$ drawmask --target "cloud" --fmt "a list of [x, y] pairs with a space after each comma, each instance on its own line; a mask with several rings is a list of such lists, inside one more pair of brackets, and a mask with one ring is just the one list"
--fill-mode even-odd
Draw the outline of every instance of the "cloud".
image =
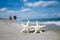
[[23, 8], [25, 9], [21, 9], [20, 12], [30, 12], [32, 10], [28, 8]]
[[6, 8], [1, 8], [0, 11], [6, 11], [8, 9]]
[[60, 13], [56, 13], [56, 15], [54, 15], [60, 17]]
[[60, 17], [60, 13], [54, 13], [50, 16], [56, 17]]
[[32, 3], [30, 2], [31, 3], [27, 2], [26, 1], [25, 6], [32, 7], [36, 7], [40, 6], [44, 7], [48, 6], [55, 5], [59, 2], [55, 1], [39, 1], [37, 2]]
[[1, 16], [6, 17], [6, 16], [9, 17], [7, 16], [19, 15], [21, 16], [26, 14], [27, 13], [32, 11], [32, 9], [28, 8], [23, 8], [20, 10], [10, 10], [7, 8], [1, 8], [0, 11], [0, 18]]
[[40, 16], [44, 17], [48, 16], [48, 14], [40, 14]]
[[11, 13], [18, 13], [18, 11], [13, 10], [9, 10], [6, 12]]
[[27, 0], [23, 0], [23, 2], [27, 2]]
[[26, 6], [31, 7], [36, 7], [43, 4], [43, 1], [38, 1], [40, 2], [29, 3], [25, 3]]
[[8, 10], [8, 8], [1, 8], [0, 11], [1, 16], [7, 15], [6, 16], [12, 15], [16, 15], [18, 12], [19, 11], [12, 10]]
[[59, 2], [56, 1], [47, 1], [49, 2], [44, 2], [42, 6], [44, 7], [48, 6], [55, 5]]

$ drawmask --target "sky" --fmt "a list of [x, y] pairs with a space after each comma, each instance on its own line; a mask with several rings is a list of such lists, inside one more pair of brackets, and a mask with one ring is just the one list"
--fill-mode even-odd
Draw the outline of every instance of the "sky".
[[7, 17], [16, 15], [18, 18], [23, 19], [34, 19], [47, 18], [59, 18], [60, 16], [60, 1], [58, 0], [0, 0], [0, 18], [9, 18]]

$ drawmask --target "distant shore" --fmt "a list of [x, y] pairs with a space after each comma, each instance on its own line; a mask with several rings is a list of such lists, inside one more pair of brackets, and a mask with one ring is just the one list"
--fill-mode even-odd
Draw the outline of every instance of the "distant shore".
[[7, 20], [9, 18], [0, 18], [0, 20]]

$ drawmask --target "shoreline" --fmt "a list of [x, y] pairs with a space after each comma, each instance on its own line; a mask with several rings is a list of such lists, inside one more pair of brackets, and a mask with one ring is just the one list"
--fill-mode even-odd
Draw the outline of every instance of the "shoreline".
[[[56, 32], [60, 33], [59, 30], [60, 32], [60, 30], [55, 29], [47, 28], [47, 30]], [[9, 21], [10, 20], [2, 20], [1, 18], [0, 23], [7, 23], [8, 25]], [[26, 23], [27, 22], [23, 22], [21, 23]], [[19, 25], [20, 23], [16, 23]]]

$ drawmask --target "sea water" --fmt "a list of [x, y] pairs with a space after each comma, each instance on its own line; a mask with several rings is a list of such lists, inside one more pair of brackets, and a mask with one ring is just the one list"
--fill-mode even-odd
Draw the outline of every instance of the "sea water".
[[51, 19], [25, 19], [21, 20], [17, 19], [18, 24], [19, 23], [22, 22], [27, 23], [28, 21], [29, 20], [31, 24], [35, 24], [36, 26], [36, 21], [40, 22], [39, 23], [39, 24], [43, 24], [46, 25], [47, 28], [55, 29], [60, 30], [60, 18], [53, 18]]

